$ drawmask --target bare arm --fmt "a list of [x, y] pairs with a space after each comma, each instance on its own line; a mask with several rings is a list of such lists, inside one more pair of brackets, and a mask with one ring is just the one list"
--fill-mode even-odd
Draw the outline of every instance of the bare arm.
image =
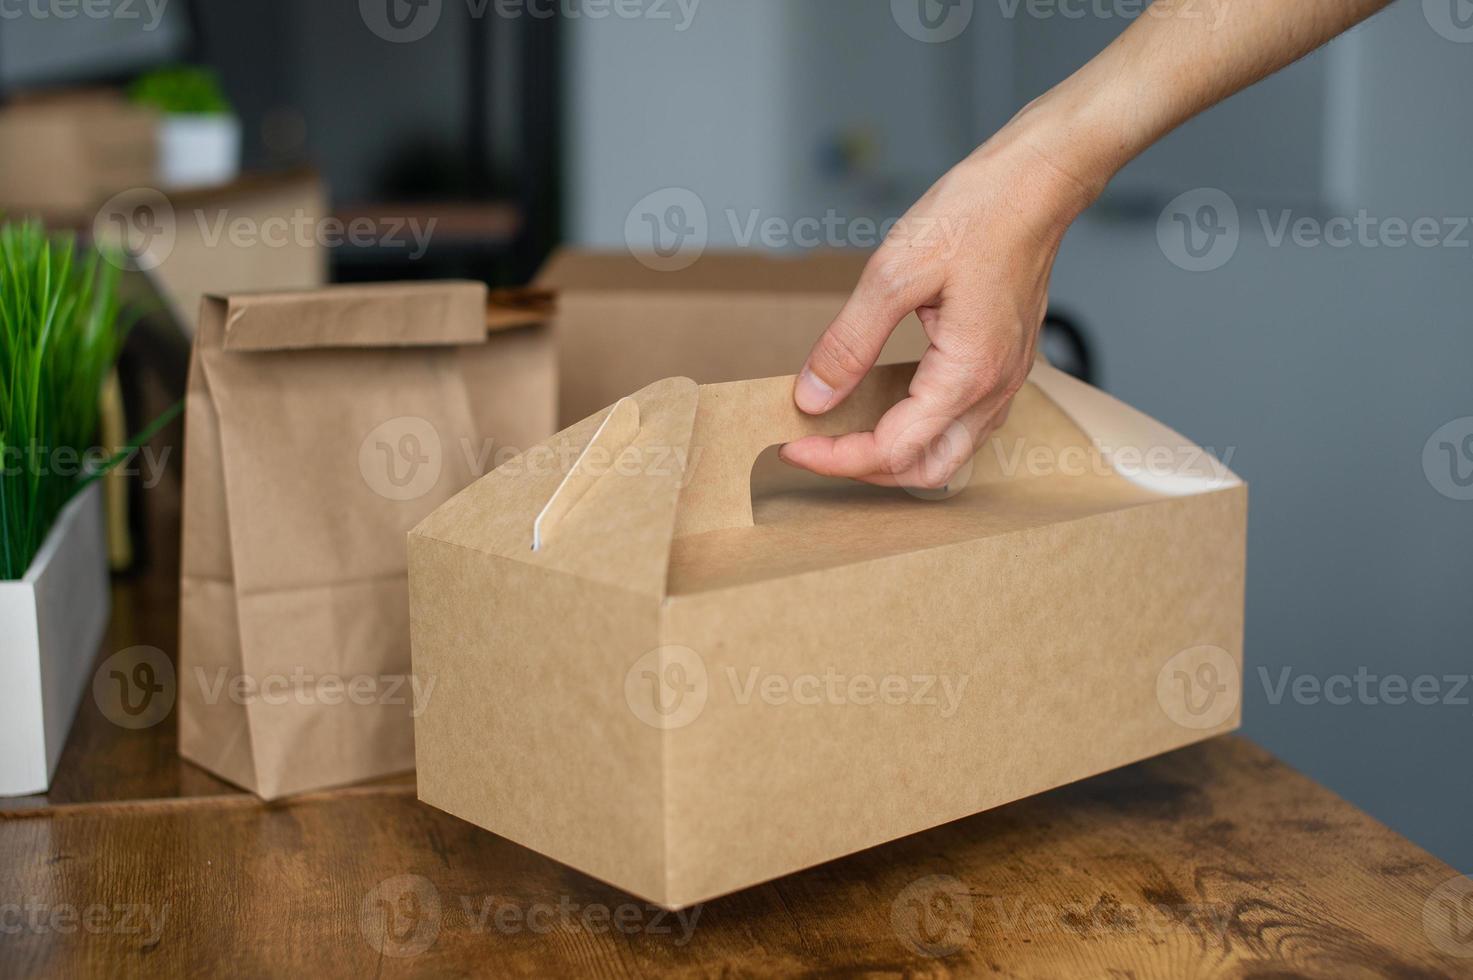
[[784, 460], [819, 472], [888, 485], [941, 487], [988, 434], [1005, 420], [1008, 406], [1028, 374], [1046, 305], [1049, 275], [1065, 230], [1127, 162], [1187, 119], [1292, 62], [1384, 7], [1388, 0], [1157, 0], [1126, 31], [1078, 72], [1035, 101], [940, 180], [909, 210], [868, 264], [851, 297], [810, 353], [794, 392], [797, 405], [816, 415], [837, 405], [869, 371], [899, 320], [916, 311], [931, 341], [905, 399], [890, 410], [872, 432], [802, 439], [783, 448]]

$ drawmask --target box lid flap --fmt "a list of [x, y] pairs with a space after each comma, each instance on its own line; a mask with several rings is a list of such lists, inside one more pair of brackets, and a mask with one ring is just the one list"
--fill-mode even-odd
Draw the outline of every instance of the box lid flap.
[[[688, 379], [675, 378], [659, 381], [499, 466], [436, 510], [410, 533], [655, 597], [664, 593], [676, 506], [696, 407], [697, 385]], [[545, 517], [556, 516], [555, 534]], [[540, 529], [546, 534], [542, 541], [535, 540]]]
[[[1012, 419], [976, 458], [970, 483], [952, 499], [926, 501], [899, 490], [823, 493], [801, 506], [786, 506], [783, 524], [753, 528], [752, 466], [766, 447], [810, 435], [870, 430], [885, 411], [906, 395], [915, 363], [877, 367], [840, 407], [824, 416], [805, 415], [792, 403], [792, 376], [699, 386], [684, 378], [657, 382], [488, 474], [425, 520], [414, 533], [662, 598], [736, 581], [785, 576], [832, 565], [854, 563], [1237, 486], [1242, 482], [1223, 465], [1160, 423], [1040, 362], [1017, 401]], [[1042, 450], [1048, 459], [1036, 464], [1031, 453]]]

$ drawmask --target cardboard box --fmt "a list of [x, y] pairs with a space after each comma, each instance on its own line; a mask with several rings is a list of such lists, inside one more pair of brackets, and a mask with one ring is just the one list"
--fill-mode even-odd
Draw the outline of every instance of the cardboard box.
[[[315, 171], [300, 170], [282, 173], [249, 175], [227, 185], [164, 194], [151, 190], [117, 198], [112, 206], [119, 219], [136, 226], [141, 222], [134, 209], [151, 205], [168, 216], [158, 220], [159, 230], [133, 258], [149, 288], [139, 291], [143, 302], [161, 302], [187, 338], [195, 332], [204, 296], [257, 292], [280, 292], [318, 288], [327, 284], [329, 255], [317, 231], [329, 212], [326, 188]], [[117, 218], [104, 214], [116, 226]]]
[[414, 767], [404, 533], [489, 466], [490, 448], [533, 445], [554, 430], [555, 388], [553, 346], [545, 328], [520, 326], [488, 313], [485, 287], [479, 283], [342, 286], [303, 292], [240, 295], [206, 299], [194, 345], [186, 404], [178, 703], [180, 753], [219, 776], [268, 798], [385, 775]]
[[[856, 284], [869, 253], [858, 250], [809, 251], [795, 257], [755, 251], [706, 253], [690, 267], [675, 271], [654, 271], [629, 253], [562, 250], [552, 257], [533, 283], [554, 301], [560, 384], [559, 421], [564, 427], [609, 406], [618, 399], [665, 377], [685, 376], [701, 384], [786, 374], [799, 370], [813, 343], [836, 315]], [[912, 315], [901, 324], [882, 355], [881, 363], [915, 360], [928, 344], [917, 319]]]
[[93, 212], [111, 195], [130, 188], [154, 185], [157, 117], [149, 110], [129, 104], [120, 94], [107, 91], [78, 91], [18, 101], [0, 110], [0, 211], [13, 217], [35, 215], [60, 224], [91, 223]]
[[415, 724], [420, 799], [665, 907], [682, 907], [1228, 731], [1239, 724], [1246, 504], [1242, 481], [1178, 434], [1042, 363], [1017, 398], [1008, 424], [976, 455], [964, 488], [941, 499], [849, 483], [750, 486], [749, 475], [763, 448], [811, 433], [865, 430], [904, 393], [913, 365], [878, 368], [842, 408], [823, 418], [804, 417], [791, 403], [792, 376], [710, 386], [677, 377], [652, 384], [487, 475], [428, 516], [409, 536], [410, 610], [415, 675], [435, 685]]

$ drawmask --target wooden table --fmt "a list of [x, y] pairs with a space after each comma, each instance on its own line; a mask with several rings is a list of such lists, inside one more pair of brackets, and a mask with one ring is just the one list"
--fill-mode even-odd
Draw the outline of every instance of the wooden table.
[[[86, 698], [50, 795], [0, 803], [0, 974], [49, 976], [340, 975], [464, 974], [569, 976], [834, 974], [1038, 977], [1473, 977], [1473, 887], [1450, 868], [1244, 739], [1223, 737], [750, 889], [677, 915], [660, 912], [599, 882], [416, 801], [411, 777], [264, 804], [176, 758], [172, 722], [141, 731], [119, 730]], [[118, 585], [113, 627], [101, 655], [136, 643], [176, 650], [176, 596], [167, 577]]]

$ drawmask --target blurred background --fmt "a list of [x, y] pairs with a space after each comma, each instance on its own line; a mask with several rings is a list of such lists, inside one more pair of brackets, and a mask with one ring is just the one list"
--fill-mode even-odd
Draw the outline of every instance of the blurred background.
[[[169, 228], [169, 256], [152, 263], [155, 285], [186, 332], [201, 290], [468, 275], [500, 286], [526, 282], [556, 246], [689, 249], [867, 247], [930, 183], [1023, 105], [1098, 51], [1140, 11], [1131, 1], [774, 0], [253, 0], [25, 0], [0, 8], [0, 209], [36, 212], [88, 234], [115, 218], [103, 201], [159, 188], [222, 217], [311, 214], [315, 231], [273, 250], [245, 236], [210, 245], [212, 228]], [[1403, 0], [1361, 28], [1183, 128], [1128, 168], [1069, 234], [1055, 270], [1050, 305], [1090, 355], [1078, 371], [1215, 452], [1251, 483], [1245, 727], [1247, 735], [1463, 871], [1473, 870], [1469, 749], [1473, 742], [1473, 578], [1473, 116], [1473, 31], [1458, 0]], [[129, 170], [127, 108], [142, 104], [185, 119], [159, 146], [158, 175], [179, 154], [169, 180]], [[100, 116], [116, 126], [105, 146], [78, 151], [48, 127]], [[130, 237], [144, 229], [135, 201], [121, 213]]]

